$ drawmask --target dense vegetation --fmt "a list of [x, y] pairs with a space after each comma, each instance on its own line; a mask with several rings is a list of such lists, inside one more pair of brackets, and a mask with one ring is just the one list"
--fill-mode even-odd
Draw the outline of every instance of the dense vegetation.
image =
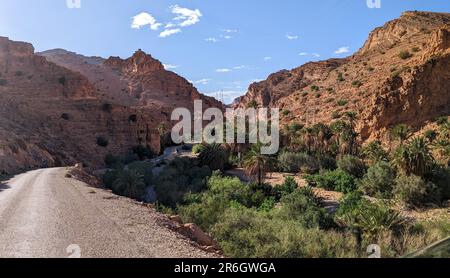
[[[405, 255], [450, 234], [450, 224], [449, 220], [419, 221], [405, 218], [400, 211], [400, 207], [416, 209], [443, 205], [450, 197], [450, 139], [450, 125], [447, 117], [436, 120], [440, 129], [427, 132], [422, 136], [413, 137], [412, 129], [404, 124], [393, 127], [391, 134], [392, 142], [388, 147], [377, 141], [361, 146], [354, 128], [356, 113], [348, 112], [343, 114], [343, 119], [329, 124], [317, 124], [309, 128], [297, 123], [287, 127], [283, 133], [284, 149], [275, 156], [261, 155], [260, 145], [196, 145], [192, 150], [199, 158], [178, 158], [158, 168], [157, 175], [148, 174], [157, 169], [142, 162], [127, 163], [128, 167], [123, 167], [123, 161], [108, 155], [105, 162], [116, 169], [106, 172], [105, 184], [118, 194], [142, 200], [151, 187], [159, 209], [167, 213], [179, 214], [185, 222], [193, 222], [212, 235], [220, 244], [227, 256], [238, 257], [366, 257], [366, 246], [376, 243], [381, 246], [383, 256], [392, 257]], [[338, 212], [332, 213], [325, 209], [314, 188], [320, 188], [344, 193]], [[265, 183], [266, 173], [280, 171], [302, 176], [309, 186], [300, 188], [293, 177], [287, 177], [282, 185], [272, 186]], [[224, 168], [242, 166], [250, 179], [249, 183], [224, 175]]]

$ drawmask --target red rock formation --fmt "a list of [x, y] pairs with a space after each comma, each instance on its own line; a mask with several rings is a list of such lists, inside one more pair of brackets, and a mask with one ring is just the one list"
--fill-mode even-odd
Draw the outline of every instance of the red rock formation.
[[[271, 75], [267, 80], [251, 85], [246, 95], [241, 100], [239, 106], [245, 107], [256, 102], [259, 106], [267, 106], [286, 110], [281, 123], [286, 124], [295, 122], [310, 125], [320, 122], [328, 123], [338, 118], [346, 111], [358, 112], [357, 128], [363, 140], [384, 139], [389, 128], [400, 123], [405, 123], [414, 127], [418, 130], [436, 117], [450, 115], [450, 13], [405, 12], [401, 17], [373, 31], [362, 48], [353, 55], [345, 59], [334, 59], [306, 64], [290, 71], [285, 70]], [[400, 52], [408, 52], [409, 56], [400, 57]]]
[[[220, 103], [199, 94], [195, 88], [184, 79], [173, 73], [165, 71], [161, 63], [141, 51], [136, 52], [131, 58], [124, 60], [113, 58], [106, 60], [96, 57], [86, 57], [62, 50], [58, 50], [36, 55], [31, 44], [11, 41], [6, 38], [0, 38], [0, 172], [13, 172], [18, 170], [39, 167], [71, 165], [81, 162], [92, 168], [102, 167], [104, 158], [109, 153], [118, 155], [126, 153], [131, 148], [140, 144], [149, 146], [156, 152], [160, 152], [160, 137], [158, 126], [164, 122], [170, 127], [169, 117], [174, 107], [192, 107], [193, 99], [204, 99], [207, 105], [222, 107]], [[99, 146], [98, 140], [107, 142], [107, 146]]]

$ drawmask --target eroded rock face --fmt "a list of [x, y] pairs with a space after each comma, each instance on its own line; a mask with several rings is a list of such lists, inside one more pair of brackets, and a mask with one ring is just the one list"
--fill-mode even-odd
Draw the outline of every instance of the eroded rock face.
[[155, 153], [160, 151], [160, 132], [158, 128], [162, 123], [171, 128], [170, 115], [174, 107], [193, 107], [193, 99], [205, 99], [205, 106], [221, 107], [220, 103], [198, 93], [194, 87], [176, 74], [165, 71], [162, 64], [141, 51], [136, 52], [130, 59], [122, 60], [115, 58], [105, 59], [97, 57], [86, 57], [60, 49], [44, 54], [36, 55], [31, 44], [11, 41], [6, 38], [0, 38], [0, 172], [11, 173], [32, 168], [73, 165], [79, 162], [90, 168], [101, 168], [106, 154], [124, 155], [131, 148], [141, 144], [150, 147]]
[[[413, 126], [418, 130], [429, 122], [440, 116], [450, 115], [450, 13], [405, 12], [401, 17], [373, 31], [364, 46], [357, 52], [348, 58], [309, 63], [289, 71], [285, 70], [271, 75], [267, 80], [251, 85], [246, 95], [240, 100], [239, 107], [245, 107], [255, 103], [260, 106], [278, 108], [287, 111], [282, 118], [282, 124], [296, 123], [311, 125], [321, 122], [328, 123], [338, 118], [346, 111], [357, 112], [359, 118], [356, 124], [363, 140], [386, 140], [387, 131], [396, 124], [403, 123]], [[406, 51], [410, 55], [399, 55]]]

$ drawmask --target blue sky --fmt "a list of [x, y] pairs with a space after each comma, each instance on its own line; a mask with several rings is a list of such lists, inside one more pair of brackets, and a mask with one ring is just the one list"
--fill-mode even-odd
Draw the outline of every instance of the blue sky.
[[81, 0], [81, 9], [68, 9], [65, 0], [0, 0], [0, 36], [33, 43], [37, 51], [62, 48], [86, 55], [129, 57], [135, 50], [140, 48], [160, 60], [171, 69], [194, 83], [200, 92], [214, 96], [222, 90], [226, 101], [245, 93], [249, 84], [256, 80], [264, 79], [271, 73], [284, 69], [290, 69], [311, 61], [347, 56], [361, 47], [371, 30], [398, 16], [405, 10], [421, 10], [443, 12], [450, 12], [450, 0], [381, 0], [381, 8], [369, 9], [365, 0], [187, 0]]

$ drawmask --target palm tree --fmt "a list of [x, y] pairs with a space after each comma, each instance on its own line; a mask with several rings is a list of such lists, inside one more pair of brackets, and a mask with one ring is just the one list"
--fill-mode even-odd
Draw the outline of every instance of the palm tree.
[[380, 141], [375, 141], [368, 144], [363, 148], [363, 153], [362, 151], [363, 156], [367, 159], [372, 163], [375, 163], [381, 161], [387, 161], [388, 155], [388, 154], [384, 149]]
[[145, 188], [146, 186], [144, 180], [144, 176], [134, 170], [123, 170], [119, 175], [117, 179], [113, 185], [113, 191], [117, 194], [125, 196], [134, 199], [138, 199], [142, 198], [142, 197], [145, 192]]
[[410, 127], [404, 124], [400, 124], [396, 126], [391, 130], [391, 136], [395, 139], [399, 141], [400, 145], [401, 147], [405, 141], [411, 137], [412, 133], [412, 131]]
[[263, 182], [266, 174], [270, 169], [273, 163], [273, 159], [270, 157], [261, 153], [261, 147], [259, 144], [253, 146], [250, 150], [245, 156], [244, 161], [244, 166], [246, 174], [251, 177], [257, 180], [258, 185], [261, 185]]
[[357, 113], [352, 111], [349, 111], [344, 114], [346, 119], [347, 119], [352, 127], [354, 127], [354, 124], [357, 119], [358, 119], [357, 115], [358, 115]]
[[424, 176], [435, 164], [435, 160], [430, 150], [429, 145], [427, 141], [424, 137], [415, 137], [409, 144], [405, 146], [400, 146], [395, 153], [394, 164], [401, 169], [408, 175], [413, 174], [419, 176]]
[[225, 166], [228, 161], [228, 153], [226, 149], [219, 144], [205, 144], [199, 155], [199, 159], [201, 163], [202, 164], [210, 167], [210, 169], [215, 170], [221, 170], [221, 171], [225, 169]]

